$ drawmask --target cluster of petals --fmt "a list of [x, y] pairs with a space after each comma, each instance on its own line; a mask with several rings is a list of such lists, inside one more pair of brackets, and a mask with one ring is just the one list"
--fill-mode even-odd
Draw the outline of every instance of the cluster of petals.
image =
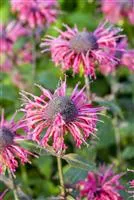
[[[15, 54], [14, 49], [14, 45], [18, 40], [21, 37], [25, 36], [29, 34], [29, 31], [20, 24], [19, 22], [15, 21], [11, 21], [6, 25], [0, 24], [0, 61], [1, 59], [0, 66], [0, 71], [3, 72], [7, 72], [7, 73], [11, 71], [13, 67], [14, 64], [16, 64], [16, 60], [20, 62], [20, 56], [22, 51], [24, 53], [24, 49], [19, 50], [19, 55], [18, 52]], [[27, 56], [30, 55], [26, 47], [25, 50], [25, 54], [23, 53], [23, 59], [22, 57], [21, 60], [25, 61], [26, 55], [27, 53]]]
[[117, 50], [116, 40], [120, 37], [124, 37], [124, 36], [120, 34], [121, 29], [115, 27], [111, 25], [110, 25], [105, 21], [105, 22], [100, 24], [97, 29], [92, 32], [90, 32], [85, 29], [81, 32], [80, 33], [76, 25], [74, 28], [70, 28], [69, 26], [65, 25], [63, 26], [67, 29], [64, 31], [58, 30], [60, 34], [57, 38], [51, 36], [47, 36], [42, 43], [41, 47], [45, 49], [41, 52], [51, 51], [52, 58], [53, 62], [57, 65], [61, 65], [62, 69], [65, 70], [72, 68], [74, 73], [78, 73], [82, 70], [84, 74], [89, 75], [95, 77], [95, 68], [96, 64], [102, 65], [105, 64], [109, 65], [110, 64], [116, 64], [118, 61], [115, 57], [114, 55]]
[[102, 64], [99, 66], [99, 70], [100, 70], [102, 74], [107, 75], [111, 73], [116, 70], [119, 65], [126, 67], [130, 70], [134, 71], [134, 50], [132, 49], [128, 49], [128, 45], [127, 40], [126, 38], [122, 38], [121, 40], [120, 38], [118, 42], [117, 40], [117, 49], [119, 49], [115, 52], [115, 56], [118, 60], [118, 63], [111, 63], [107, 64], [107, 63]]
[[24, 44], [21, 48], [20, 48], [16, 50], [12, 46], [12, 51], [8, 52], [10, 53], [6, 52], [0, 53], [0, 60], [1, 58], [0, 68], [1, 72], [3, 72], [10, 73], [14, 67], [14, 65], [18, 67], [23, 65], [24, 64], [28, 64], [33, 62], [33, 60], [32, 45], [29, 43]]
[[0, 53], [4, 52], [6, 53], [11, 51], [14, 43], [15, 43], [18, 38], [27, 34], [28, 33], [26, 29], [26, 28], [23, 27], [20, 23], [15, 21], [12, 21], [10, 22], [6, 25], [0, 24]]
[[87, 178], [84, 180], [80, 180], [77, 184], [77, 188], [78, 188], [80, 193], [78, 198], [77, 199], [77, 200], [81, 200], [84, 196], [85, 198], [83, 199], [90, 200], [123, 200], [123, 199], [119, 193], [119, 191], [124, 189], [124, 188], [120, 183], [119, 179], [120, 179], [122, 175], [120, 174], [115, 174], [112, 169], [112, 167], [106, 168], [105, 166], [101, 166], [97, 172], [89, 172]]
[[17, 130], [20, 129], [24, 128], [24, 123], [21, 121], [20, 121], [16, 123], [14, 122], [14, 118], [15, 114], [13, 117], [10, 121], [5, 121], [4, 116], [4, 112], [2, 112], [0, 124], [0, 174], [5, 172], [4, 171], [8, 168], [13, 174], [18, 166], [18, 160], [19, 158], [22, 164], [23, 164], [27, 162], [31, 162], [28, 159], [28, 155], [32, 155], [33, 154], [19, 145], [19, 142], [24, 140], [24, 137], [17, 133]]
[[45, 24], [50, 24], [55, 21], [58, 13], [58, 4], [57, 0], [20, 0], [11, 0], [12, 11], [18, 13], [18, 16], [21, 22], [22, 21], [24, 23], [28, 23], [31, 28], [41, 27]]
[[131, 24], [134, 24], [134, 0], [102, 0], [102, 10], [105, 15], [107, 19], [113, 23], [116, 23], [125, 18], [129, 18], [128, 19]]
[[67, 147], [64, 141], [64, 137], [69, 131], [75, 142], [77, 147], [80, 147], [82, 143], [86, 143], [86, 139], [90, 136], [95, 134], [96, 130], [96, 124], [98, 120], [97, 115], [103, 108], [98, 107], [98, 108], [94, 107], [88, 103], [88, 100], [84, 92], [84, 87], [79, 92], [78, 87], [78, 83], [72, 92], [71, 96], [66, 96], [66, 81], [61, 81], [59, 87], [55, 90], [54, 94], [42, 87], [38, 85], [42, 92], [41, 96], [36, 96], [32, 94], [23, 91], [21, 94], [24, 104], [22, 109], [25, 113], [26, 123], [29, 128], [29, 138], [36, 141], [40, 144], [45, 147], [52, 144], [56, 152], [60, 153], [66, 149]]

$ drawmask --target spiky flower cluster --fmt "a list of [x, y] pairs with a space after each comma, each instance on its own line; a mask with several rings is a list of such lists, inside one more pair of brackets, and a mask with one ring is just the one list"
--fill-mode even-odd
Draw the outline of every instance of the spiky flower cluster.
[[[37, 141], [41, 145], [45, 147], [49, 144], [52, 139], [52, 144], [56, 152], [60, 153], [67, 148], [67, 147], [64, 141], [64, 138], [67, 133], [70, 132], [75, 142], [77, 147], [80, 147], [82, 143], [86, 143], [86, 139], [91, 135], [94, 135], [96, 131], [96, 124], [98, 120], [97, 115], [102, 109], [101, 107], [95, 108], [90, 104], [89, 105], [88, 100], [84, 92], [84, 87], [79, 92], [78, 87], [78, 83], [70, 96], [66, 96], [66, 81], [63, 81], [53, 94], [44, 88], [38, 85], [42, 92], [41, 96], [35, 96], [29, 93], [25, 92], [21, 94], [23, 98], [24, 103], [25, 107], [21, 110], [25, 113], [26, 122], [29, 128], [29, 137], [33, 140]], [[32, 97], [32, 100], [29, 98]]]
[[80, 193], [78, 198], [77, 199], [77, 200], [81, 200], [84, 196], [86, 200], [123, 200], [123, 199], [119, 193], [120, 190], [123, 190], [124, 187], [120, 184], [119, 179], [120, 179], [122, 175], [118, 174], [115, 174], [112, 169], [112, 167], [106, 168], [105, 166], [101, 166], [98, 171], [99, 172], [89, 172], [87, 177], [85, 180], [81, 180], [77, 183], [77, 187]]
[[128, 49], [128, 45], [127, 40], [126, 38], [122, 38], [121, 40], [120, 38], [118, 42], [117, 40], [117, 49], [119, 49], [115, 52], [115, 56], [118, 60], [118, 62], [116, 63], [108, 63], [110, 64], [105, 63], [100, 65], [100, 70], [102, 74], [107, 75], [111, 73], [117, 69], [120, 65], [123, 66], [127, 67], [129, 70], [134, 71], [134, 50], [132, 49]]
[[115, 52], [118, 50], [122, 51], [122, 49], [117, 48], [116, 40], [124, 36], [119, 34], [121, 30], [112, 26], [108, 26], [107, 22], [105, 22], [100, 24], [96, 30], [92, 32], [87, 31], [89, 30], [84, 29], [80, 32], [76, 25], [72, 30], [69, 26], [65, 25], [66, 31], [64, 31], [58, 30], [60, 34], [57, 38], [51, 37], [53, 36], [48, 36], [41, 45], [42, 48], [46, 47], [45, 48], [42, 52], [51, 51], [52, 57], [52, 59], [56, 65], [61, 65], [62, 69], [65, 70], [72, 68], [74, 73], [78, 73], [82, 70], [84, 74], [89, 75], [95, 77], [95, 67], [97, 64], [100, 65], [114, 65], [118, 63], [118, 59], [115, 56]]
[[12, 21], [10, 22], [6, 25], [0, 24], [0, 53], [12, 52], [12, 48], [14, 44], [17, 40], [18, 38], [27, 34], [27, 30], [18, 22], [16, 21]]
[[27, 28], [26, 28], [20, 23], [16, 21], [12, 21], [5, 25], [1, 24], [0, 27], [0, 65], [0, 69], [3, 73], [4, 72], [10, 73], [13, 68], [15, 64], [17, 66], [22, 64], [23, 63], [31, 63], [33, 59], [32, 54], [31, 46], [29, 43], [25, 44], [20, 48], [16, 50], [15, 49], [14, 47], [15, 45], [21, 37], [26, 36], [28, 36], [30, 32], [29, 32]]
[[25, 138], [25, 137], [18, 134], [17, 131], [19, 129], [24, 128], [24, 123], [21, 121], [15, 123], [14, 120], [15, 115], [10, 121], [5, 121], [4, 117], [4, 113], [2, 112], [0, 124], [0, 175], [2, 172], [3, 174], [7, 167], [13, 174], [18, 166], [18, 163], [17, 159], [20, 159], [21, 163], [23, 164], [27, 162], [30, 162], [28, 158], [29, 155], [33, 155], [30, 152], [19, 145], [19, 141], [23, 141]]
[[107, 19], [114, 23], [116, 23], [125, 18], [129, 18], [128, 19], [131, 24], [134, 24], [134, 0], [109, 0], [111, 1], [107, 0], [103, 0], [101, 1], [102, 3], [102, 10], [106, 16]]
[[58, 4], [57, 0], [20, 0], [11, 0], [12, 11], [18, 13], [19, 20], [25, 23], [28, 23], [31, 28], [41, 27], [45, 24], [46, 25], [50, 24], [55, 21], [58, 14]]

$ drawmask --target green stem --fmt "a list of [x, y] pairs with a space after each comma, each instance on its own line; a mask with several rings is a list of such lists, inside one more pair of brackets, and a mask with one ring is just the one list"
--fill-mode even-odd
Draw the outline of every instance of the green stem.
[[89, 101], [91, 101], [91, 97], [90, 93], [91, 89], [90, 91], [90, 86], [89, 79], [87, 75], [83, 76], [85, 77], [85, 83], [87, 96]]
[[57, 163], [59, 176], [61, 191], [61, 196], [65, 197], [65, 191], [64, 182], [62, 168], [62, 162], [60, 157], [57, 157]]
[[[117, 156], [120, 160], [121, 151], [120, 146], [120, 134], [118, 126], [119, 126], [118, 117], [115, 113], [114, 115], [114, 119], [111, 121], [113, 121], [113, 125], [115, 132], [115, 137], [117, 152]], [[116, 99], [117, 87], [117, 82], [116, 75], [117, 74], [113, 73], [111, 79], [111, 87], [112, 93], [114, 100]]]
[[13, 176], [10, 170], [8, 170], [8, 173], [13, 185], [13, 188], [14, 200], [19, 200], [18, 193], [17, 192], [16, 185], [15, 185]]
[[35, 40], [36, 42], [36, 37], [35, 30], [33, 30], [32, 39], [33, 47], [33, 51], [32, 52], [33, 56], [32, 69], [32, 89], [34, 86], [34, 84], [36, 72], [36, 62], [37, 58], [36, 51], [36, 44]]
[[119, 159], [121, 154], [120, 145], [120, 134], [118, 128], [118, 120], [116, 115], [115, 118], [113, 120], [113, 124], [115, 132], [115, 137], [117, 152], [117, 156]]

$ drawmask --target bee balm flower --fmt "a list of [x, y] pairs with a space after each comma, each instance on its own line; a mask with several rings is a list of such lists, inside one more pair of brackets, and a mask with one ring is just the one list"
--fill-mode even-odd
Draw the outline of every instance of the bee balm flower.
[[[56, 90], [53, 95], [47, 90], [40, 86], [37, 86], [42, 90], [42, 95], [39, 97], [26, 92], [22, 92], [21, 96], [22, 95], [25, 107], [21, 110], [25, 112], [26, 122], [30, 129], [29, 133], [31, 138], [36, 141], [40, 144], [45, 147], [47, 146], [48, 142], [52, 141], [53, 148], [55, 149], [57, 153], [62, 153], [60, 152], [68, 147], [65, 145], [64, 138], [69, 131], [72, 136], [75, 142], [77, 147], [80, 147], [82, 143], [86, 143], [86, 140], [89, 136], [94, 134], [96, 130], [97, 116], [98, 112], [103, 108], [94, 108], [90, 103], [89, 105], [88, 100], [84, 92], [84, 88], [78, 91], [78, 86], [77, 84], [70, 97], [66, 95], [66, 81], [64, 81]], [[29, 97], [33, 97], [32, 101]]]
[[57, 30], [60, 32], [60, 35], [56, 38], [49, 36], [42, 42], [41, 47], [45, 49], [41, 52], [51, 51], [52, 57], [53, 62], [57, 65], [61, 65], [62, 69], [65, 70], [72, 68], [74, 73], [79, 73], [81, 68], [84, 72], [84, 74], [92, 76], [96, 77], [95, 76], [95, 67], [97, 63], [99, 64], [103, 64], [116, 63], [116, 59], [114, 57], [114, 53], [116, 50], [116, 39], [118, 38], [117, 34], [121, 31], [117, 28], [115, 28], [112, 26], [106, 28], [106, 22], [101, 24], [100, 24], [98, 28], [94, 31], [90, 32], [84, 29], [83, 30], [82, 32], [79, 32], [76, 26], [72, 29], [66, 25], [65, 24], [66, 31]]
[[87, 178], [84, 180], [82, 180], [77, 183], [77, 186], [80, 192], [80, 196], [76, 199], [79, 200], [83, 199], [81, 198], [83, 197], [87, 197], [84, 199], [89, 200], [123, 200], [123, 199], [119, 193], [120, 192], [118, 191], [123, 189], [123, 187], [120, 183], [119, 180], [121, 176], [121, 175], [116, 174], [116, 176], [110, 167], [106, 169], [103, 165], [99, 170], [98, 172], [89, 172]]
[[133, 24], [134, 24], [134, 0], [109, 0], [111, 1], [107, 0], [102, 0], [102, 10], [106, 16], [107, 19], [114, 23], [116, 23], [120, 21], [118, 20], [122, 20], [124, 17], [129, 19], [130, 23]]
[[21, 0], [11, 0], [11, 3], [13, 12], [17, 11], [18, 13], [19, 18], [22, 22], [27, 23], [29, 24], [31, 28], [40, 27], [41, 27], [45, 24], [50, 24], [55, 21], [58, 13], [58, 4], [57, 0]]
[[15, 21], [11, 21], [13, 22], [10, 22], [7, 26], [0, 24], [0, 53], [4, 52], [5, 53], [10, 52], [12, 49], [12, 47], [14, 43], [18, 38], [26, 34], [27, 34], [27, 30], [19, 23]]
[[17, 123], [14, 122], [12, 118], [9, 122], [4, 120], [4, 115], [3, 112], [1, 116], [0, 127], [0, 174], [3, 173], [6, 168], [8, 168], [13, 174], [18, 166], [18, 163], [17, 158], [20, 159], [22, 164], [29, 162], [28, 157], [28, 155], [33, 154], [21, 147], [20, 146], [18, 143], [19, 140], [23, 140], [24, 138], [15, 132], [18, 130], [18, 129], [24, 127], [24, 125], [21, 121]]
[[[128, 45], [127, 40], [126, 38], [122, 38], [118, 41], [117, 42], [117, 49], [120, 49], [115, 52], [115, 56], [118, 60], [118, 63], [111, 63], [107, 64], [103, 63], [103, 64], [99, 66], [99, 68], [102, 74], [107, 75], [113, 72], [114, 71], [121, 65], [128, 68], [130, 70], [134, 71], [134, 50], [132, 49], [128, 49]], [[119, 50], [122, 49], [122, 51]]]

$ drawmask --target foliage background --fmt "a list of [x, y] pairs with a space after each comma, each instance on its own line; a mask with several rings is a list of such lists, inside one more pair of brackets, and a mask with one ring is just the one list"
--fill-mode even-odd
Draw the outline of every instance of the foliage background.
[[[98, 124], [98, 138], [91, 142], [88, 148], [84, 146], [79, 150], [74, 148], [73, 142], [67, 138], [70, 148], [68, 149], [68, 153], [74, 152], [80, 155], [90, 163], [96, 163], [97, 167], [100, 163], [113, 164], [116, 172], [126, 172], [127, 168], [133, 169], [134, 163], [134, 75], [126, 69], [122, 67], [117, 69], [114, 79], [112, 76], [104, 77], [97, 71], [97, 79], [91, 83], [91, 91], [99, 97], [96, 103], [101, 105], [105, 105], [109, 108], [106, 113], [107, 117], [103, 117], [104, 124]], [[39, 55], [36, 65], [36, 76], [34, 82], [40, 84], [46, 88], [53, 91], [57, 86], [59, 78], [63, 75], [59, 68], [56, 68], [51, 61], [49, 54], [41, 54], [39, 44], [40, 46], [41, 39], [45, 34], [58, 35], [54, 28], [56, 26], [62, 29], [62, 23], [68, 24], [72, 27], [75, 23], [81, 29], [86, 26], [89, 30], [93, 30], [104, 16], [100, 11], [100, 1], [84, 0], [59, 0], [62, 12], [55, 23], [48, 28], [41, 36], [40, 41], [36, 41], [36, 49]], [[45, 155], [44, 151], [40, 151], [42, 156], [38, 159], [32, 159], [32, 165], [28, 164], [17, 169], [17, 177], [16, 181], [21, 184], [25, 192], [32, 196], [35, 199], [42, 200], [47, 199], [48, 196], [56, 196], [59, 191], [57, 175], [57, 169], [56, 160], [54, 157]], [[0, 73], [0, 104], [5, 110], [7, 119], [11, 117], [15, 110], [19, 108], [21, 103], [19, 93], [19, 89], [11, 82], [12, 73], [10, 74]], [[87, 174], [87, 169], [83, 169], [75, 163], [71, 163], [73, 167], [67, 165], [66, 161], [63, 161], [66, 183], [74, 183], [83, 177]], [[15, 15], [11, 14], [9, 0], [3, 0], [0, 5], [1, 19], [5, 23], [17, 17]], [[121, 21], [118, 25], [122, 27], [127, 35], [129, 40], [129, 44], [132, 49], [134, 46], [134, 39], [133, 34], [134, 28], [126, 21]], [[81, 87], [83, 86], [84, 82], [83, 76], [79, 75], [73, 77], [71, 71], [67, 72], [68, 77], [69, 93], [78, 81], [81, 81]], [[19, 70], [28, 84], [32, 81], [31, 73], [32, 69], [32, 64], [27, 64], [27, 65], [19, 67]], [[123, 184], [128, 188], [128, 180], [132, 179], [132, 174], [128, 173], [122, 179]], [[105, 97], [112, 94], [113, 88], [115, 92], [113, 100], [106, 100]], [[7, 194], [5, 199], [14, 199], [11, 192]], [[0, 182], [0, 192], [6, 187]], [[127, 192], [124, 191], [124, 199], [127, 199]], [[35, 88], [33, 93], [38, 93]], [[17, 118], [21, 117], [20, 113]], [[30, 38], [31, 42], [35, 42]], [[79, 167], [78, 169], [73, 166]], [[20, 43], [25, 41], [19, 41]]]

